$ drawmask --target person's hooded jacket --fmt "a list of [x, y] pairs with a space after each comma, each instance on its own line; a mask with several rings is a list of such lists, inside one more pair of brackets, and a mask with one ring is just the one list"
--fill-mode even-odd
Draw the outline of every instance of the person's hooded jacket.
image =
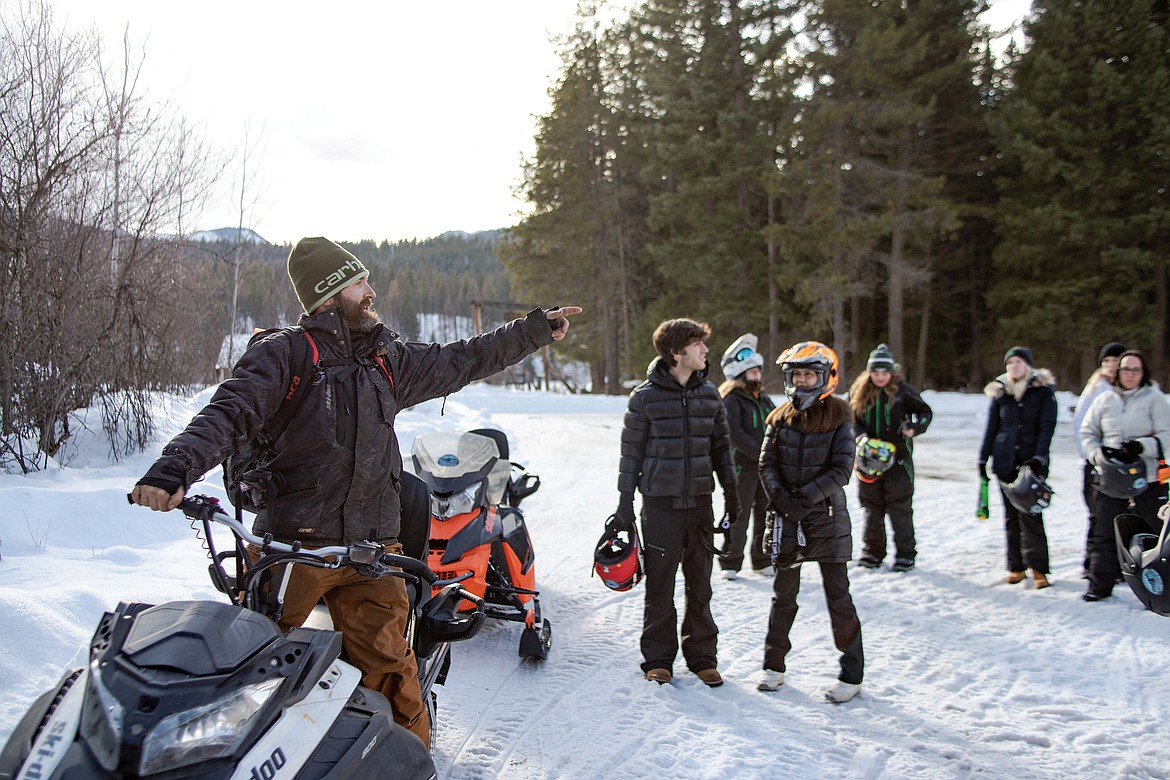
[[776, 406], [771, 399], [762, 389], [758, 396], [753, 395], [740, 383], [736, 383], [724, 396], [735, 462], [741, 472], [755, 473], [758, 469], [759, 454], [766, 425], [766, 418]]
[[1006, 372], [987, 384], [983, 392], [990, 398], [986, 428], [980, 449], [979, 462], [984, 463], [991, 457], [993, 474], [1004, 483], [1013, 481], [1024, 462], [1034, 459], [1041, 465], [1038, 470], [1044, 477], [1048, 474], [1050, 448], [1057, 421], [1057, 405], [1054, 386], [1055, 380], [1051, 372], [1043, 368], [1033, 370], [1018, 383], [1012, 383]]
[[[386, 544], [398, 541], [401, 513], [400, 496], [402, 457], [393, 425], [398, 411], [430, 399], [444, 396], [502, 369], [552, 342], [552, 327], [540, 308], [487, 334], [445, 345], [405, 342], [384, 326], [352, 338], [336, 307], [301, 316], [300, 325], [315, 339], [321, 365], [293, 420], [274, 442], [275, 457], [269, 465], [281, 486], [257, 516], [253, 529], [259, 534], [271, 532], [276, 540], [322, 546], [369, 540]], [[245, 353], [205, 407], [184, 430], [165, 446], [162, 454], [140, 482], [172, 492], [189, 487], [246, 442], [251, 441], [278, 410], [292, 377], [290, 338], [304, 337], [296, 333], [263, 339]], [[381, 356], [394, 383], [378, 364], [374, 356]]]
[[677, 507], [689, 507], [707, 501], [714, 490], [716, 476], [725, 491], [734, 491], [736, 480], [725, 407], [716, 387], [707, 380], [707, 368], [692, 373], [685, 388], [671, 375], [666, 361], [659, 356], [650, 363], [646, 380], [632, 391], [622, 429], [618, 486], [619, 492], [631, 494], [636, 489], [649, 501]]

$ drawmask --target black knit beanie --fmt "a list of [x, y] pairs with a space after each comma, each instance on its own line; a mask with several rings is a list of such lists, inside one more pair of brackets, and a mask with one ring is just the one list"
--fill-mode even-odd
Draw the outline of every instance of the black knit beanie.
[[1098, 366], [1108, 357], [1112, 357], [1119, 358], [1127, 349], [1125, 345], [1119, 342], [1111, 342], [1102, 347], [1099, 353]]
[[1004, 358], [1005, 366], [1010, 357], [1020, 357], [1030, 367], [1034, 366], [1033, 357], [1033, 353], [1029, 347], [1016, 345], [1010, 348], [1005, 354]]
[[312, 313], [327, 300], [345, 288], [368, 277], [369, 272], [360, 260], [337, 244], [323, 237], [302, 238], [290, 253], [287, 263], [288, 273], [298, 298], [307, 313]]

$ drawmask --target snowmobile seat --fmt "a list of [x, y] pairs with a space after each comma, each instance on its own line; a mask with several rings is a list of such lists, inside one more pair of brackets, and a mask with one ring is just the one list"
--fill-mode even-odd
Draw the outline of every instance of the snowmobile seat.
[[403, 547], [403, 555], [426, 562], [427, 557], [430, 532], [430, 495], [425, 483], [422, 479], [411, 473], [403, 471], [400, 489], [401, 511], [401, 521], [399, 540]]

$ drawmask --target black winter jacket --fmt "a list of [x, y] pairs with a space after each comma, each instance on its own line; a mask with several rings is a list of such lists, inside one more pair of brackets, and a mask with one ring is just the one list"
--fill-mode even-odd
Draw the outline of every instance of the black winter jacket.
[[632, 391], [622, 429], [618, 486], [619, 492], [632, 493], [636, 488], [648, 499], [672, 499], [668, 505], [683, 507], [695, 506], [714, 492], [716, 474], [725, 493], [734, 491], [736, 480], [725, 407], [716, 387], [706, 379], [708, 370], [693, 373], [685, 388], [670, 374], [666, 362], [657, 357], [650, 365], [647, 379]]
[[745, 389], [736, 387], [724, 397], [724, 401], [736, 465], [743, 471], [756, 472], [768, 414], [776, 407], [773, 401], [766, 393], [761, 392], [758, 398], [752, 395]]
[[911, 462], [913, 451], [912, 439], [908, 441], [901, 432], [908, 417], [915, 437], [926, 431], [932, 419], [932, 408], [921, 399], [917, 389], [902, 381], [893, 397], [883, 390], [879, 391], [860, 417], [854, 415], [854, 437], [866, 436], [895, 444], [898, 462]]
[[[806, 537], [806, 548], [801, 556], [802, 560], [844, 563], [852, 559], [851, 524], [844, 489], [851, 476], [854, 462], [852, 412], [844, 400], [830, 397], [821, 403], [839, 405], [840, 425], [820, 433], [806, 433], [800, 429], [801, 419], [807, 411], [796, 417], [791, 424], [782, 421], [767, 426], [760, 457], [760, 477], [770, 501], [774, 501], [778, 494], [784, 493], [800, 506], [787, 519], [798, 519]], [[784, 535], [796, 534], [795, 523], [784, 522]]]
[[992, 471], [1001, 481], [1010, 482], [1016, 478], [1019, 467], [1034, 456], [1043, 460], [1042, 475], [1047, 476], [1050, 446], [1056, 425], [1058, 407], [1052, 374], [1045, 369], [1032, 372], [1020, 401], [1007, 392], [1007, 375], [1002, 375], [987, 385], [984, 392], [991, 398], [985, 431], [979, 454], [980, 465], [992, 458]]
[[[552, 341], [552, 329], [540, 308], [487, 334], [445, 345], [404, 342], [386, 327], [352, 338], [336, 308], [302, 316], [300, 324], [316, 340], [322, 366], [292, 421], [274, 443], [275, 457], [269, 465], [284, 485], [255, 518], [255, 533], [271, 532], [280, 542], [302, 541], [312, 546], [345, 544], [366, 539], [388, 544], [398, 539], [401, 511], [399, 493], [403, 460], [393, 426], [397, 411], [452, 392], [515, 363]], [[265, 338], [247, 350], [205, 408], [163, 449], [163, 453], [140, 482], [172, 491], [189, 486], [258, 433], [277, 410], [293, 375], [289, 336]], [[395, 386], [375, 360], [382, 355]]]

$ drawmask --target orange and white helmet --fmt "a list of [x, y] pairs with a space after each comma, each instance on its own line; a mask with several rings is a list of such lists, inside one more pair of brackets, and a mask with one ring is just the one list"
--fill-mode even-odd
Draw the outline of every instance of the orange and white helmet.
[[[780, 366], [784, 376], [786, 395], [792, 405], [799, 411], [806, 410], [818, 401], [832, 395], [838, 386], [838, 357], [834, 350], [821, 342], [813, 341], [806, 341], [794, 345], [781, 353], [775, 363]], [[793, 381], [793, 372], [798, 369], [811, 370], [817, 373], [817, 382], [812, 388], [797, 388]]]

